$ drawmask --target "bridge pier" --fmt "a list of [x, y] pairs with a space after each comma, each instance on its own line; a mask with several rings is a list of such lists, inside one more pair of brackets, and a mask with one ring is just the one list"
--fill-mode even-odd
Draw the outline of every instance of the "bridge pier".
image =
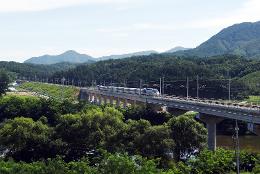
[[101, 96], [99, 94], [97, 98], [98, 98], [97, 101], [98, 99], [98, 103], [96, 104], [101, 105], [102, 100], [101, 102]]
[[126, 108], [127, 108], [127, 103], [128, 103], [127, 99], [122, 99], [124, 100], [123, 103], [123, 107]]
[[120, 98], [117, 97], [116, 100], [116, 107], [119, 108], [120, 106]]
[[94, 99], [94, 104], [98, 104], [97, 95], [95, 94], [93, 95]]
[[208, 149], [214, 151], [216, 150], [216, 124], [224, 120], [225, 119], [221, 117], [211, 116], [213, 115], [201, 114], [200, 112], [199, 116], [200, 120], [202, 120], [205, 124], [206, 122], [208, 133]]
[[103, 95], [104, 105], [107, 105], [107, 98], [108, 97], [104, 96]]
[[91, 102], [93, 101], [93, 94], [90, 93], [89, 96], [88, 101]]
[[81, 89], [80, 88], [79, 99], [80, 100], [86, 100], [87, 98], [88, 102], [90, 97], [89, 94], [87, 92]]
[[114, 104], [114, 100], [112, 96], [110, 96], [109, 99], [109, 103], [112, 107]]

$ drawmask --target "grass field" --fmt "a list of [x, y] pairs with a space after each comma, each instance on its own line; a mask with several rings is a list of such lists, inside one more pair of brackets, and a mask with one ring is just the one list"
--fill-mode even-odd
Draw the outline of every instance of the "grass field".
[[61, 99], [76, 100], [78, 99], [79, 89], [74, 87], [68, 86], [63, 86], [51, 84], [42, 83], [34, 82], [26, 82], [19, 86], [18, 90], [25, 90], [33, 92], [36, 92], [37, 94], [46, 96], [52, 98]]
[[248, 98], [247, 101], [249, 103], [257, 104], [260, 105], [260, 96], [249, 96], [249, 100]]

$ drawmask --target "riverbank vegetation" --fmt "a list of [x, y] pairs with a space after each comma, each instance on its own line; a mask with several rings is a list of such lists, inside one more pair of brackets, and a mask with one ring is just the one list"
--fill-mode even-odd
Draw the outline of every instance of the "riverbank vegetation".
[[[205, 150], [206, 146], [207, 132], [203, 125], [195, 120], [193, 112], [178, 116], [150, 111], [143, 111], [139, 108], [118, 109], [108, 106], [96, 106], [82, 102], [77, 103], [66, 100], [60, 100], [29, 97], [5, 96], [0, 99], [0, 114], [1, 121], [0, 128], [0, 149], [2, 158], [0, 161], [0, 173], [11, 174], [16, 173], [20, 174], [41, 173], [70, 174], [83, 173], [116, 173], [120, 174], [129, 173], [138, 173], [142, 174], [149, 173], [153, 174], [161, 173], [165, 174], [192, 173], [196, 174], [205, 173], [228, 173], [235, 170], [235, 160], [234, 151], [219, 149], [215, 153]], [[259, 170], [259, 154], [248, 152], [242, 152], [240, 157], [241, 161], [240, 169], [244, 171], [254, 172]], [[145, 113], [149, 113], [150, 117]]]
[[40, 95], [46, 96], [47, 97], [54, 98], [59, 100], [63, 100], [63, 99], [75, 101], [78, 99], [79, 92], [79, 88], [78, 88], [71, 86], [63, 86], [52, 84], [36, 82], [23, 82], [19, 87], [20, 90], [25, 90], [38, 93]]

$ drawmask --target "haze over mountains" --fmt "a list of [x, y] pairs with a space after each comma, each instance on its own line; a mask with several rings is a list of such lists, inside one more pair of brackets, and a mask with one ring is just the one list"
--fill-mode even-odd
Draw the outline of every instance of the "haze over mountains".
[[[181, 56], [190, 56], [207, 57], [226, 54], [230, 54], [239, 55], [243, 56], [247, 58], [260, 58], [260, 22], [251, 23], [246, 21], [245, 23], [237, 24], [233, 25], [222, 30], [208, 40], [197, 47], [193, 49], [186, 48], [179, 46], [162, 53], [166, 53]], [[25, 61], [25, 63], [40, 64], [53, 64], [62, 62], [77, 63], [91, 63], [102, 60], [115, 59], [121, 59], [136, 56], [142, 56], [154, 54], [161, 54], [153, 50], [145, 51], [126, 54], [118, 55], [104, 56], [99, 58], [95, 58], [85, 54], [80, 54], [74, 51], [68, 51], [60, 55], [55, 56], [47, 55], [36, 57], [31, 58]]]

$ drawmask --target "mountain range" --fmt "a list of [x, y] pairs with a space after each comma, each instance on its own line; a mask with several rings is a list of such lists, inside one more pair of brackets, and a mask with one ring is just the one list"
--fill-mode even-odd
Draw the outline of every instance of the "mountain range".
[[[253, 22], [255, 23], [247, 22], [243, 22], [245, 23], [236, 24], [226, 28], [222, 30], [218, 33], [197, 47], [193, 49], [186, 48], [179, 46], [162, 53], [161, 54], [171, 54], [181, 56], [188, 56], [207, 57], [228, 54], [238, 55], [243, 56], [247, 58], [260, 58], [260, 22]], [[77, 63], [92, 63], [98, 61], [112, 59], [121, 59], [136, 56], [145, 56], [153, 54], [159, 54], [161, 53], [151, 50], [149, 51], [145, 51], [126, 54], [118, 55], [104, 56], [99, 58], [95, 58], [85, 54], [80, 54], [74, 51], [68, 51], [60, 55], [53, 56], [47, 55], [36, 57], [31, 58], [25, 61], [25, 63], [40, 64], [53, 64], [62, 62]]]
[[243, 56], [247, 58], [260, 58], [260, 21], [255, 23], [247, 22], [233, 25], [222, 30], [208, 40], [197, 47], [193, 49], [175, 52], [174, 54], [179, 55], [206, 57], [221, 55], [226, 54], [230, 54]]
[[58, 55], [46, 55], [38, 57], [34, 57], [29, 59], [25, 61], [24, 62], [24, 63], [39, 64], [54, 64], [63, 62], [74, 63], [92, 63], [96, 61], [96, 59], [88, 55], [84, 54], [80, 54], [75, 51], [71, 50], [68, 51], [62, 54]]

